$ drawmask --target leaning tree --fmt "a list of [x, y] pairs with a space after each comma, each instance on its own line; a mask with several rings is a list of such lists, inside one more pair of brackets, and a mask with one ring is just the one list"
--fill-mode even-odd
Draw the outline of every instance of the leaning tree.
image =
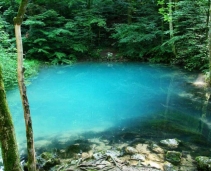
[[15, 135], [14, 126], [12, 120], [12, 119], [8, 106], [6, 98], [6, 95], [4, 87], [2, 72], [1, 65], [0, 68], [0, 138], [1, 150], [3, 161], [4, 167], [4, 171], [22, 171], [22, 169], [20, 163], [18, 149], [16, 140]]
[[29, 104], [26, 92], [26, 87], [24, 81], [24, 76], [23, 57], [23, 50], [21, 32], [21, 26], [27, 6], [28, 0], [21, 0], [17, 15], [14, 19], [15, 30], [16, 40], [17, 52], [18, 70], [17, 69], [18, 75], [18, 82], [20, 93], [21, 98], [24, 111], [24, 115], [26, 131], [27, 144], [28, 160], [28, 170], [31, 171], [36, 171], [36, 163], [35, 152], [33, 134], [32, 123], [31, 119], [30, 112]]

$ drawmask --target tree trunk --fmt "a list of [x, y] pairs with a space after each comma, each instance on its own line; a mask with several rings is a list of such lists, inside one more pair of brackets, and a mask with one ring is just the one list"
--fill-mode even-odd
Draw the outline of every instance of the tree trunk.
[[[161, 46], [163, 44], [164, 40], [164, 20], [162, 18], [161, 25], [161, 30], [162, 32], [161, 37]], [[164, 9], [164, 3], [162, 3], [161, 6], [162, 9]]]
[[36, 162], [34, 144], [33, 134], [32, 123], [30, 113], [29, 104], [26, 92], [26, 87], [24, 81], [24, 77], [23, 58], [23, 50], [21, 32], [21, 26], [25, 12], [28, 1], [29, 0], [22, 0], [18, 11], [17, 17], [14, 18], [15, 30], [16, 40], [17, 52], [18, 70], [17, 69], [18, 75], [18, 83], [20, 92], [20, 96], [21, 96], [24, 113], [25, 124], [26, 130], [27, 145], [28, 159], [28, 170], [31, 171], [36, 171]]
[[4, 87], [2, 74], [1, 65], [0, 68], [0, 139], [1, 149], [4, 167], [4, 171], [22, 171], [22, 169], [20, 163], [19, 157], [17, 144], [15, 136], [14, 126], [13, 126], [11, 114], [10, 114], [8, 106], [6, 99], [6, 95]]
[[92, 3], [93, 0], [87, 0], [87, 9], [91, 9]]
[[132, 23], [132, 1], [131, 0], [127, 0], [128, 2], [127, 15], [127, 23], [130, 24]]
[[[169, 26], [170, 38], [171, 40], [174, 36], [173, 20], [173, 11], [172, 4], [172, 0], [169, 0]], [[176, 57], [176, 50], [174, 42], [172, 45], [172, 51], [175, 57]]]
[[208, 52], [209, 64], [209, 78], [208, 79], [209, 83], [208, 83], [210, 87], [211, 85], [211, 5], [210, 3], [209, 15], [210, 13], [209, 18], [209, 25], [208, 40], [208, 50], [209, 54]]
[[209, 24], [210, 14], [210, 10], [211, 0], [208, 0], [208, 7], [206, 20], [206, 24], [207, 28], [206, 37], [208, 40], [209, 28]]

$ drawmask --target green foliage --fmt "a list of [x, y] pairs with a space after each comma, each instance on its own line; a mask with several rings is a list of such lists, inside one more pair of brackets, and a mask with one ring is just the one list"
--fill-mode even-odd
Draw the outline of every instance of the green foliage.
[[15, 50], [14, 46], [9, 38], [8, 34], [4, 31], [3, 27], [4, 22], [2, 18], [0, 18], [0, 38], [1, 36], [0, 43], [0, 63], [2, 68], [3, 76], [3, 80], [6, 88], [7, 87], [11, 86], [17, 83], [16, 72], [17, 64], [15, 56]]
[[[72, 0], [64, 0], [60, 1], [54, 0], [36, 0], [30, 2], [27, 8], [27, 12], [25, 16], [25, 20], [22, 26], [24, 50], [27, 59], [32, 59], [43, 60], [55, 64], [70, 64], [76, 60], [91, 59], [99, 57], [98, 49], [115, 48], [119, 55], [132, 59], [144, 60], [152, 62], [162, 62], [180, 65], [189, 70], [199, 69], [204, 70], [208, 68], [207, 51], [207, 30], [209, 5], [207, 0], [194, 1], [188, 0], [175, 1], [171, 4], [163, 0], [152, 1], [144, 0], [139, 1], [131, 0], [97, 0], [93, 1], [81, 0], [76, 1]], [[1, 8], [0, 13], [3, 19], [4, 30], [10, 35], [9, 40], [14, 37], [13, 18], [16, 14], [18, 4], [14, 1], [2, 1], [0, 4]], [[169, 37], [169, 24], [170, 20], [173, 24], [173, 36]], [[174, 44], [176, 49], [176, 58], [172, 49], [172, 44]], [[169, 12], [173, 14], [171, 18]]]
[[140, 17], [132, 17], [132, 23], [128, 24], [123, 23], [114, 25], [114, 31], [111, 37], [116, 40], [115, 44], [118, 48], [121, 54], [129, 58], [145, 58], [154, 54], [155, 53], [155, 49], [154, 48], [160, 43], [159, 39], [161, 36], [161, 31], [159, 26], [157, 22], [159, 19], [159, 17], [155, 11], [156, 7], [157, 8], [156, 4], [152, 4], [147, 3], [143, 4], [136, 4], [137, 8], [138, 9], [134, 9], [139, 16]]
[[159, 3], [157, 4], [161, 6], [158, 11], [159, 11], [159, 13], [163, 16], [163, 20], [165, 21], [169, 21], [168, 22], [172, 20], [172, 17], [169, 16], [169, 13], [173, 11], [170, 11], [170, 9], [175, 7], [175, 3], [171, 3], [171, 5], [169, 2], [166, 6], [165, 0], [158, 0], [157, 3]]
[[[115, 26], [115, 32], [117, 32], [112, 35], [112, 37], [118, 40], [118, 45], [119, 49], [123, 56], [129, 57], [132, 58], [141, 58], [146, 55], [150, 53], [150, 49], [152, 48], [154, 43], [156, 39], [157, 34], [159, 34], [159, 30], [156, 29], [156, 24], [151, 22], [149, 22], [146, 20], [142, 20], [142, 22], [137, 23], [133, 23], [129, 25], [125, 24], [119, 24]], [[148, 46], [147, 48], [145, 47]]]
[[[98, 38], [102, 35], [99, 31], [106, 28], [106, 24], [105, 19], [100, 16], [99, 14], [95, 14], [95, 10], [91, 9], [83, 9], [78, 10], [76, 9], [72, 9], [75, 13], [70, 19], [66, 19], [58, 13], [62, 11], [56, 11], [52, 9], [48, 9], [46, 8], [42, 9], [42, 14], [41, 12], [33, 11], [35, 4], [30, 4], [30, 10], [33, 15], [28, 17], [28, 18], [23, 24], [25, 27], [25, 31], [26, 35], [23, 40], [24, 42], [24, 46], [26, 51], [27, 57], [39, 59], [52, 62], [54, 64], [70, 64], [71, 62], [84, 57], [88, 57], [95, 50], [96, 44], [100, 41], [95, 39]], [[83, 1], [79, 2], [74, 2], [69, 3], [70, 12], [75, 4], [79, 4]]]
[[175, 36], [171, 41], [175, 42], [176, 47], [177, 51], [177, 56], [175, 60], [173, 62], [177, 64], [182, 64], [186, 69], [190, 70], [197, 69], [204, 70], [207, 66], [208, 62], [207, 57], [207, 48], [206, 43], [207, 45], [206, 39], [207, 39], [206, 35], [207, 31], [206, 20], [206, 15], [205, 11], [206, 7], [205, 4], [200, 4], [196, 1], [186, 0], [187, 1], [182, 1], [178, 2], [177, 7], [179, 9], [174, 12], [175, 34], [174, 33]]
[[[8, 34], [5, 31], [3, 25], [4, 22], [2, 18], [0, 18], [0, 38], [1, 36], [0, 43], [0, 64], [2, 68], [4, 85], [5, 85], [5, 88], [9, 88], [12, 87], [17, 84], [17, 66], [16, 51], [14, 42], [10, 39]], [[37, 73], [37, 71], [39, 67], [39, 62], [32, 60], [33, 61], [25, 60], [24, 63], [25, 72], [24, 73], [26, 78], [27, 78]]]

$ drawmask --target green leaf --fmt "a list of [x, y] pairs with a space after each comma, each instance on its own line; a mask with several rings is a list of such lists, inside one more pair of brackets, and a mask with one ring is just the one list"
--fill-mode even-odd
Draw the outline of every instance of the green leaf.
[[45, 26], [46, 24], [45, 23], [41, 21], [37, 21], [28, 19], [29, 20], [24, 21], [23, 24], [24, 25], [30, 25], [30, 26], [34, 25], [41, 26]]
[[46, 42], [47, 40], [43, 38], [38, 38], [40, 39], [36, 39], [32, 42], [35, 43]]
[[56, 52], [51, 56], [55, 56], [59, 59], [64, 58], [67, 56], [65, 53], [60, 52]]
[[82, 44], [73, 44], [73, 47], [72, 47], [75, 51], [82, 52], [87, 51], [87, 47]]

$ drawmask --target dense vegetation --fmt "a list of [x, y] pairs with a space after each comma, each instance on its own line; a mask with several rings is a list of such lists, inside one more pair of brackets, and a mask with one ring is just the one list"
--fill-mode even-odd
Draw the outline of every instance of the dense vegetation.
[[[209, 10], [210, 0], [175, 0], [173, 1], [161, 0], [80, 0], [76, 1], [72, 0], [32, 0], [28, 5], [24, 22], [22, 25], [22, 34], [23, 38], [25, 59], [39, 60], [54, 64], [69, 64], [77, 60], [92, 59], [96, 60], [100, 58], [100, 54], [105, 49], [117, 52], [115, 58], [123, 58], [160, 63], [164, 63], [180, 65], [189, 70], [200, 70], [205, 71], [208, 67], [208, 53], [207, 46], [208, 32]], [[3, 65], [3, 69], [6, 74], [5, 82], [9, 87], [8, 79], [15, 83], [17, 81], [11, 76], [15, 72], [14, 37], [13, 18], [17, 11], [19, 3], [13, 0], [9, 1], [4, 0], [0, 2], [0, 16], [1, 56], [0, 60]], [[27, 71], [32, 72], [29, 62]], [[3, 64], [7, 61], [7, 65]], [[11, 71], [7, 72], [8, 68]]]
[[[8, 33], [5, 32], [3, 28], [4, 28], [4, 22], [0, 15], [0, 38], [1, 36], [0, 43], [0, 63], [2, 67], [4, 78], [4, 84], [6, 88], [9, 88], [17, 84], [17, 67], [16, 50], [14, 42], [13, 43], [14, 39], [9, 38], [9, 37]], [[39, 66], [39, 62], [35, 60], [25, 60], [24, 62], [25, 72], [25, 76], [28, 77], [37, 73], [37, 70]]]

